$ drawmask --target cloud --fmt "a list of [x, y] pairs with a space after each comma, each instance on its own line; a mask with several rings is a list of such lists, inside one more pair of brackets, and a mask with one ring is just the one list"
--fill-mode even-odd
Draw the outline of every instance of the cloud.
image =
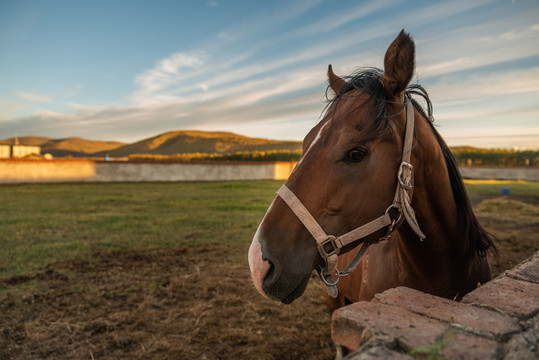
[[19, 102], [16, 102], [3, 98], [0, 97], [0, 121], [5, 120], [6, 120], [12, 116], [16, 112], [20, 110], [24, 109], [28, 107], [28, 104], [24, 104]]
[[21, 99], [33, 102], [46, 103], [51, 102], [52, 98], [48, 96], [32, 93], [20, 91], [15, 91], [14, 94], [16, 97]]
[[441, 132], [449, 146], [471, 146], [491, 148], [512, 148], [516, 146], [520, 148], [536, 149], [539, 142], [539, 127], [531, 128], [515, 128], [511, 126], [502, 126], [494, 128], [486, 128], [483, 126], [478, 126], [464, 131], [457, 129], [442, 129]]
[[136, 101], [140, 101], [172, 85], [176, 84], [183, 79], [189, 77], [185, 74], [189, 71], [182, 72], [182, 70], [191, 70], [201, 67], [205, 62], [206, 54], [201, 51], [193, 54], [187, 54], [179, 52], [172, 54], [166, 58], [158, 61], [154, 67], [143, 72], [135, 77], [135, 83], [139, 88], [132, 98]]
[[209, 88], [209, 86], [207, 84], [203, 83], [199, 83], [198, 86], [202, 91], [207, 92]]
[[217, 34], [217, 36], [219, 39], [228, 41], [230, 40], [234, 40], [235, 38], [231, 35], [224, 32], [221, 32]]
[[365, 17], [390, 6], [395, 6], [403, 0], [377, 0], [379, 1], [364, 2], [352, 9], [348, 9], [345, 11], [329, 15], [320, 20], [310, 24], [298, 30], [294, 35], [311, 36], [317, 34], [329, 32], [349, 23]]
[[521, 25], [535, 22], [535, 17], [539, 15], [537, 11], [529, 14], [522, 14], [504, 17], [497, 20], [460, 27], [443, 33], [425, 37], [418, 44], [418, 74], [431, 77], [443, 75], [531, 57], [539, 55], [539, 47], [529, 45], [537, 39], [539, 29], [535, 29], [535, 25]]
[[476, 102], [497, 98], [499, 102], [503, 102], [506, 97], [510, 95], [531, 94], [539, 94], [539, 67], [535, 67], [530, 69], [518, 70], [501, 73], [494, 73], [464, 77], [456, 75], [451, 77], [447, 76], [440, 79], [428, 87], [430, 95], [439, 100], [439, 105], [449, 106], [453, 107], [460, 104], [465, 104], [471, 101]]

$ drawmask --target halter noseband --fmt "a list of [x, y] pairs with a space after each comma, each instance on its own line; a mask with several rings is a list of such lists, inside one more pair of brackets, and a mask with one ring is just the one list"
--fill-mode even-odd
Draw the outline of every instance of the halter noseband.
[[[414, 127], [414, 109], [409, 100], [405, 103], [406, 113], [406, 126], [402, 160], [398, 170], [397, 178], [398, 182], [393, 202], [381, 216], [349, 232], [339, 236], [327, 235], [319, 224], [292, 191], [285, 184], [276, 192], [285, 202], [303, 224], [316, 241], [318, 250], [325, 263], [318, 271], [321, 279], [326, 285], [328, 293], [335, 298], [339, 295], [336, 286], [340, 277], [347, 276], [355, 270], [369, 245], [389, 239], [396, 226], [401, 220], [403, 213], [412, 230], [423, 240], [425, 236], [420, 229], [416, 219], [414, 210], [411, 205], [411, 199], [408, 192], [413, 189], [412, 178], [413, 167], [410, 162]], [[337, 271], [337, 263], [338, 255], [343, 247], [360, 240], [385, 227], [387, 227], [386, 235], [376, 241], [368, 242], [362, 242], [363, 245], [352, 261], [341, 271]], [[399, 211], [399, 216], [395, 219], [390, 214], [392, 209]]]

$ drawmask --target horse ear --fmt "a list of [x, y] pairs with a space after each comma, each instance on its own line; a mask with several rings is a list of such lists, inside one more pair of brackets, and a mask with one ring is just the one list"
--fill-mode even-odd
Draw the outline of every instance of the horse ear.
[[405, 33], [403, 29], [387, 49], [384, 60], [384, 87], [387, 99], [403, 99], [403, 93], [411, 80], [415, 69], [415, 45], [413, 40], [408, 33]]
[[329, 63], [328, 70], [328, 77], [329, 85], [334, 92], [335, 94], [339, 94], [341, 90], [347, 83], [345, 80], [334, 74], [331, 63], [330, 65]]

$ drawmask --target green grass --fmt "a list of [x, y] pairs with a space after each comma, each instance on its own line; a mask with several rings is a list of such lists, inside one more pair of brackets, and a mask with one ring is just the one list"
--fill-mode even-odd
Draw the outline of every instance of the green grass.
[[[48, 264], [61, 260], [89, 256], [95, 252], [110, 249], [139, 248], [167, 248], [185, 244], [192, 245], [212, 243], [220, 243], [239, 248], [238, 254], [244, 255], [251, 238], [282, 181], [247, 181], [243, 182], [155, 183], [79, 184], [0, 185], [0, 277], [40, 270]], [[510, 187], [512, 196], [539, 197], [539, 183], [519, 182], [466, 182], [471, 199], [498, 196], [501, 187]]]
[[506, 188], [510, 189], [510, 194], [516, 196], [535, 197], [539, 197], [539, 182], [513, 181], [480, 180], [465, 180], [466, 189], [471, 196], [487, 196], [500, 195], [501, 188]]
[[41, 269], [47, 264], [66, 259], [87, 256], [104, 249], [141, 248], [165, 248], [188, 244], [222, 243], [242, 249], [247, 246], [281, 182], [277, 181], [255, 181], [251, 182], [159, 183], [7, 185], [0, 186], [0, 202], [3, 206], [0, 221], [0, 276], [20, 274]]

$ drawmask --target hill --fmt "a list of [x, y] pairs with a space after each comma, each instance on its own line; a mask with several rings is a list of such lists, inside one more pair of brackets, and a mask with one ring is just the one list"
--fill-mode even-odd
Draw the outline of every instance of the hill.
[[[17, 138], [19, 144], [26, 145], [41, 146], [41, 154], [49, 153], [56, 157], [64, 157], [68, 156], [79, 157], [85, 157], [92, 156], [92, 154], [109, 150], [125, 145], [126, 144], [121, 142], [101, 141], [89, 140], [76, 137], [61, 139], [53, 139], [45, 137], [27, 136]], [[1, 144], [14, 144], [16, 138], [11, 138], [0, 141]]]
[[242, 151], [300, 150], [302, 143], [299, 141], [281, 141], [247, 137], [228, 132], [183, 131], [173, 131], [162, 134], [130, 144], [119, 147], [115, 149], [94, 154], [94, 155], [99, 156], [123, 157], [137, 154], [160, 155], [169, 155], [194, 153], [221, 154], [231, 154]]
[[25, 137], [10, 138], [2, 140], [0, 140], [0, 144], [5, 145], [10, 145], [15, 144], [18, 140], [18, 143], [24, 145], [37, 146], [39, 146], [53, 139], [47, 137], [29, 136], [23, 136]]
[[50, 153], [55, 157], [63, 157], [67, 156], [82, 157], [86, 157], [96, 153], [115, 149], [124, 145], [126, 143], [110, 141], [99, 141], [83, 139], [84, 138], [73, 137], [75, 138], [59, 139], [52, 139], [42, 145], [42, 153]]
[[[18, 137], [19, 144], [41, 146], [42, 154], [49, 153], [56, 157], [64, 157], [68, 156], [79, 157], [126, 157], [132, 155], [163, 155], [168, 156], [180, 154], [189, 154], [198, 153], [227, 155], [239, 152], [266, 151], [296, 151], [301, 150], [302, 141], [280, 141], [243, 136], [228, 132], [182, 131], [171, 131], [130, 144], [118, 142], [100, 141], [89, 140], [76, 137], [61, 139], [55, 139], [34, 136]], [[0, 140], [1, 144], [13, 144], [15, 139]]]

